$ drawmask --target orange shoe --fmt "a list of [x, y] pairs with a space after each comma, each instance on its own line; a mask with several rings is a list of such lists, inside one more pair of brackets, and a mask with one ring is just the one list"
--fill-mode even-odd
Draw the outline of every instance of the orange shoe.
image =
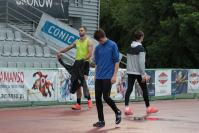
[[129, 107], [125, 107], [125, 115], [133, 115], [133, 112], [131, 108]]
[[71, 107], [73, 110], [81, 110], [81, 106], [77, 103]]
[[146, 111], [148, 113], [157, 113], [159, 110], [157, 108], [153, 107], [148, 107]]
[[92, 99], [88, 100], [88, 108], [92, 108], [92, 100], [90, 100]]

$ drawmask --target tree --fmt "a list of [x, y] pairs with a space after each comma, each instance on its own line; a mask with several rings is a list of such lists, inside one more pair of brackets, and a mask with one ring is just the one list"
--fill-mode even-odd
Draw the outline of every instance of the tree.
[[199, 47], [197, 44], [199, 41], [199, 2], [196, 0], [189, 0], [191, 1], [183, 0], [130, 0], [101, 0], [101, 20], [100, 22], [101, 26], [106, 32], [109, 37], [114, 40], [119, 44], [119, 48], [122, 53], [126, 53], [126, 49], [133, 39], [133, 35], [136, 30], [143, 30], [145, 34], [144, 46], [147, 50], [147, 59], [148, 61], [147, 66], [151, 68], [166, 67], [170, 67], [193, 68], [199, 66], [199, 61], [196, 57], [199, 52]]

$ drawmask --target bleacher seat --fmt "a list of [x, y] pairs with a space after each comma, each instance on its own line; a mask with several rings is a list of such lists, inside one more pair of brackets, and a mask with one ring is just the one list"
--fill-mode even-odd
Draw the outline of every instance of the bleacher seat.
[[5, 41], [0, 41], [0, 45], [4, 45], [5, 43]]
[[12, 51], [11, 56], [19, 56], [19, 45], [12, 45]]
[[[19, 31], [13, 28], [8, 27], [5, 23], [3, 26], [0, 22], [0, 67], [9, 67], [14, 68], [12, 67], [22, 68], [26, 67], [27, 68], [57, 68], [57, 66], [62, 67], [57, 61], [55, 57], [52, 53], [50, 48], [46, 46], [44, 46], [40, 44], [36, 41], [28, 36], [24, 35]], [[33, 33], [32, 31], [31, 34]]]
[[14, 41], [13, 43], [12, 41], [13, 45], [20, 45], [18, 46], [22, 45], [22, 42], [18, 42]]
[[42, 68], [49, 68], [49, 63], [47, 62], [42, 62]]
[[50, 62], [50, 68], [57, 68], [57, 66], [56, 62]]
[[57, 64], [57, 68], [63, 68], [63, 67], [59, 62], [55, 63]]
[[6, 56], [10, 56], [11, 52], [11, 46], [9, 45], [4, 45], [3, 48], [3, 54], [1, 55]]
[[37, 62], [34, 62], [34, 68], [41, 68], [41, 63]]
[[3, 51], [3, 45], [0, 45], [0, 55], [2, 55]]
[[12, 30], [8, 29], [6, 30], [7, 38], [6, 40], [11, 41], [15, 40], [14, 39], [14, 34]]
[[35, 56], [40, 57], [44, 56], [43, 55], [43, 51], [41, 47], [36, 45], [35, 48], [36, 53]]
[[33, 46], [29, 45], [27, 49], [28, 51], [28, 55], [26, 56], [35, 56], [35, 48]]
[[14, 33], [15, 37], [15, 41], [22, 41], [22, 37], [20, 32], [19, 31], [15, 31]]
[[24, 68], [25, 66], [23, 65], [26, 65], [22, 62], [17, 62], [17, 67], [20, 68]]
[[14, 62], [8, 62], [8, 67], [15, 68], [16, 68], [16, 63]]
[[44, 47], [44, 57], [51, 57], [50, 49], [48, 47]]
[[25, 62], [25, 67], [29, 68], [33, 68], [33, 63], [31, 62]]
[[25, 45], [21, 45], [19, 46], [20, 52], [19, 56], [27, 56], [27, 46]]
[[9, 46], [13, 45], [13, 42], [12, 41], [4, 41], [6, 42], [3, 44], [7, 45], [11, 45]]
[[6, 35], [4, 30], [0, 29], [0, 41], [2, 41], [6, 40]]
[[7, 62], [0, 62], [0, 67], [7, 67]]

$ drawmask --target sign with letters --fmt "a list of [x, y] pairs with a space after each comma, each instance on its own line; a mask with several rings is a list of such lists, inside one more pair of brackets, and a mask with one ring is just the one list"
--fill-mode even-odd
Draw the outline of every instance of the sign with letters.
[[46, 13], [56, 18], [66, 20], [68, 19], [68, 1], [60, 0], [0, 0], [0, 6], [1, 4], [0, 12], [4, 14], [6, 14], [7, 11], [11, 16], [15, 16], [8, 19], [15, 19], [15, 18], [19, 19], [23, 21], [34, 21], [39, 22], [42, 15], [42, 13]]

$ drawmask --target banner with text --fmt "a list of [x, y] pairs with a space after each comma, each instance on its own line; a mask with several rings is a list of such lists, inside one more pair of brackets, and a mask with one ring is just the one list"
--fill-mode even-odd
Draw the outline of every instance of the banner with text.
[[25, 86], [25, 72], [17, 69], [1, 69], [0, 72], [0, 101], [27, 101], [27, 92]]
[[[12, 69], [6, 68], [2, 68], [0, 71], [0, 101], [58, 101], [62, 102], [71, 101], [76, 101], [76, 94], [70, 94], [70, 74], [64, 69], [51, 70], [41, 69], [24, 69], [16, 68]], [[146, 73], [151, 77], [148, 83], [147, 82], [147, 87], [149, 92], [149, 96], [167, 96], [179, 94], [194, 93], [199, 93], [199, 69], [188, 69], [190, 70], [182, 69], [157, 69], [155, 70], [147, 70]], [[112, 85], [111, 93], [111, 97], [115, 100], [124, 100], [125, 94], [128, 87], [128, 76], [125, 69], [119, 69], [117, 77], [117, 82]], [[88, 77], [87, 82], [90, 93], [93, 100], [95, 100], [95, 83], [94, 79], [95, 69], [91, 69]], [[134, 99], [138, 96], [142, 96], [142, 92], [138, 83], [136, 81], [130, 99]], [[86, 100], [83, 95], [83, 100]]]
[[39, 71], [35, 70], [12, 69], [1, 69], [0, 74], [0, 101], [54, 101], [57, 99], [56, 90], [56, 79], [57, 71], [49, 70], [51, 71], [43, 70]]
[[[36, 31], [35, 36], [39, 39], [45, 42], [50, 42], [62, 48], [72, 44], [72, 43], [78, 39], [79, 39], [79, 31], [60, 21], [44, 13], [43, 13]], [[71, 49], [68, 53], [70, 56], [75, 57], [75, 53], [76, 49]], [[90, 38], [94, 47], [98, 44], [98, 42], [92, 38]]]
[[[68, 18], [68, 1], [58, 0], [2, 0], [0, 1], [5, 1], [6, 4], [1, 6], [5, 6], [7, 8], [8, 5], [8, 11], [10, 15], [15, 16], [15, 18], [26, 21], [32, 21], [39, 22], [43, 12], [48, 14], [56, 18], [62, 19], [63, 20], [67, 20]], [[10, 8], [13, 10], [9, 10]]]

